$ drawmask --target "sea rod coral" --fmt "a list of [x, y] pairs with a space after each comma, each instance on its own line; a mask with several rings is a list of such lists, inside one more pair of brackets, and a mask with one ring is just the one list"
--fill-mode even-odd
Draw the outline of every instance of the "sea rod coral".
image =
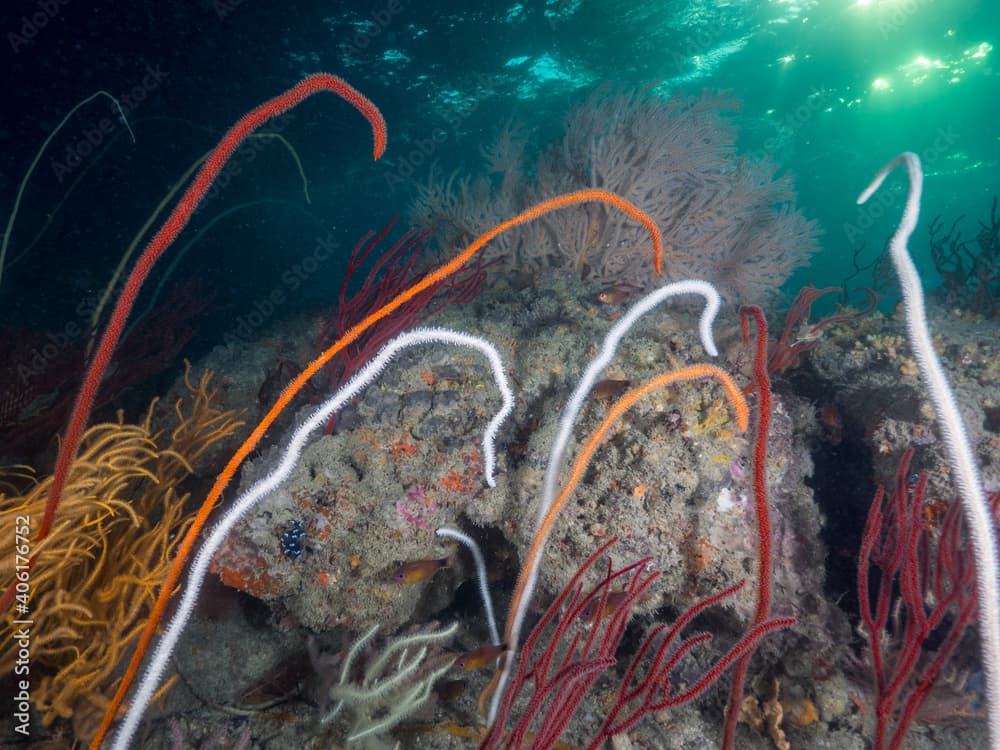
[[[662, 338], [653, 343], [657, 353], [641, 361], [645, 370], [653, 367], [662, 375], [632, 392], [624, 400], [610, 407], [606, 401], [596, 404], [589, 417], [601, 425], [591, 439], [581, 443], [576, 463], [561, 493], [548, 489], [539, 495], [531, 495], [539, 489], [541, 480], [536, 487], [520, 487], [520, 498], [533, 502], [542, 497], [537, 509], [539, 524], [524, 521], [535, 516], [535, 507], [522, 503], [515, 510], [510, 502], [504, 509], [506, 515], [497, 515], [505, 525], [496, 532], [519, 547], [525, 565], [522, 569], [508, 625], [507, 640], [511, 646], [504, 667], [517, 663], [518, 638], [516, 625], [511, 632], [511, 623], [516, 622], [518, 609], [528, 605], [532, 570], [538, 571], [544, 556], [546, 564], [556, 554], [544, 550], [549, 533], [567, 559], [573, 562], [574, 554], [580, 551], [579, 539], [586, 534], [577, 533], [577, 527], [562, 535], [568, 522], [557, 529], [555, 518], [566, 504], [574, 485], [586, 477], [587, 460], [604, 437], [619, 429], [612, 446], [617, 457], [629, 457], [632, 477], [641, 477], [640, 461], [655, 462], [666, 454], [664, 446], [674, 441], [663, 437], [672, 432], [696, 445], [712, 430], [733, 442], [724, 447], [713, 441], [711, 460], [719, 465], [711, 470], [717, 469], [727, 483], [730, 472], [737, 488], [737, 476], [744, 470], [738, 462], [745, 457], [742, 449], [747, 445], [731, 424], [730, 412], [736, 415], [740, 431], [746, 428], [747, 407], [729, 372], [703, 364], [690, 363], [692, 349], [696, 358], [698, 350], [692, 336], [677, 336], [681, 343], [670, 341], [665, 357], [672, 369], [664, 373]], [[614, 237], [628, 235], [630, 257], [652, 255], [654, 273], [662, 271], [663, 232], [673, 239], [679, 233], [696, 227], [686, 227], [681, 220], [660, 227], [653, 217], [636, 207], [629, 197], [621, 197], [603, 188], [612, 186], [604, 182], [591, 183], [598, 186], [546, 199], [517, 214], [516, 209], [501, 212], [511, 218], [496, 222], [495, 226], [471, 242], [466, 249], [359, 320], [330, 345], [291, 382], [220, 473], [181, 539], [157, 528], [156, 532], [165, 534], [176, 553], [159, 587], [152, 612], [144, 624], [136, 624], [128, 636], [138, 636], [138, 643], [114, 696], [102, 707], [105, 711], [101, 727], [94, 734], [93, 747], [100, 747], [110, 724], [118, 718], [120, 706], [176, 591], [191, 554], [209, 516], [243, 463], [258, 447], [280, 413], [290, 405], [295, 396], [333, 357], [415, 297], [460, 270], [489, 243], [507, 231], [523, 225], [539, 229], [543, 224], [549, 240], [558, 244], [563, 236], [582, 247], [593, 247], [594, 239], [602, 235], [604, 227], [613, 226]], [[31, 564], [42, 566], [44, 553], [54, 546], [57, 533], [71, 499], [65, 491], [66, 482], [71, 478], [74, 459], [87, 432], [86, 427], [97, 384], [100, 383], [146, 275], [184, 227], [188, 217], [230, 154], [249, 133], [275, 113], [294, 105], [318, 89], [339, 92], [369, 119], [375, 136], [375, 151], [378, 157], [385, 145], [385, 127], [374, 105], [336, 76], [311, 76], [290, 91], [253, 110], [230, 131], [148, 248], [128, 281], [111, 317], [111, 321], [96, 352], [79, 396], [58, 458], [35, 551], [38, 555]], [[878, 188], [887, 173], [898, 163], [905, 163], [910, 172], [911, 190], [902, 224], [892, 241], [892, 252], [903, 280], [912, 343], [940, 419], [954, 475], [956, 475], [975, 541], [976, 560], [979, 578], [980, 629], [983, 635], [983, 662], [986, 670], [993, 747], [1000, 747], [1000, 716], [997, 716], [997, 677], [995, 676], [1000, 662], [1000, 629], [996, 606], [996, 540], [992, 538], [992, 524], [984, 522], [977, 507], [977, 491], [981, 500], [982, 482], [975, 469], [975, 456], [969, 444], [954, 401], [927, 334], [919, 279], [906, 253], [906, 242], [917, 218], [920, 198], [919, 165], [912, 155], [904, 155], [878, 175], [873, 185], [865, 192], [864, 199]], [[683, 380], [713, 381], [711, 385], [698, 381], [690, 390], [699, 392], [702, 399], [696, 416], [682, 409], [677, 410], [677, 416], [669, 415], [669, 421], [655, 423], [649, 414], [640, 414], [635, 423], [641, 425], [640, 429], [631, 429], [631, 424], [623, 430], [613, 426], [614, 421], [623, 417], [626, 409], [645, 393]], [[588, 494], [589, 505], [582, 503], [573, 508], [580, 524], [592, 514], [606, 520], [619, 508], [615, 500], [628, 499], [635, 506], [620, 516], [633, 523], [631, 514], [634, 509], [638, 514], [648, 490], [644, 479], [630, 482], [628, 487], [614, 485], [601, 496]], [[751, 507], [745, 497], [734, 497], [728, 485], [720, 493], [704, 496], [702, 505], [691, 512], [715, 519], [734, 507]], [[524, 435], [542, 434], [539, 440], [548, 440], [554, 434], [553, 420], [559, 409], [553, 408], [537, 422], [526, 419], [516, 439], [523, 446], [528, 440]], [[783, 536], [799, 553], [809, 542], [802, 543], [793, 533], [807, 527], [809, 540], [817, 540], [814, 528], [780, 520], [774, 525], [777, 539]], [[562, 371], [556, 369], [547, 370], [548, 388], [545, 398], [534, 401], [534, 406], [548, 408], [562, 398], [562, 379], [552, 376]], [[668, 500], [686, 490], [679, 482], [667, 486], [666, 479], [654, 489], [652, 501]], [[801, 413], [780, 414], [780, 406], [788, 402], [782, 398], [775, 410], [775, 430], [802, 422]], [[664, 556], [678, 557], [676, 529], [667, 529], [666, 538], [660, 540]], [[457, 491], [467, 489], [478, 493], [481, 488], [474, 484], [476, 470], [456, 478], [452, 484]], [[415, 484], [406, 488], [407, 499], [420, 498], [429, 508], [435, 498], [423, 493], [424, 488]], [[709, 210], [709, 224], [721, 215], [698, 203], [685, 203], [683, 209], [696, 213]], [[496, 339], [505, 346], [509, 340], [513, 349], [523, 343], [515, 327], [504, 339]], [[210, 562], [211, 552], [204, 559], [200, 555], [190, 578], [194, 581]], [[585, 532], [593, 536], [607, 536], [607, 530], [599, 523], [589, 523]], [[713, 567], [710, 554], [705, 554], [693, 564], [698, 571]], [[746, 616], [745, 597], [733, 596], [733, 611]], [[689, 543], [699, 549], [712, 549], [711, 540], [698, 536]], [[728, 529], [748, 520], [750, 513], [733, 513], [739, 520], [727, 519]], [[793, 630], [782, 635], [783, 644], [807, 637]], [[694, 598], [698, 593], [693, 586], [705, 584], [704, 578], [678, 596]], [[567, 210], [583, 209], [584, 221], [568, 218]], [[155, 587], [142, 575], [144, 596], [153, 594]], [[726, 399], [716, 397], [714, 380], [723, 383]], [[489, 515], [486, 513], [474, 518], [471, 514], [458, 521], [474, 524]], [[691, 473], [700, 476], [712, 473], [701, 463]], [[504, 475], [501, 467], [499, 485], [513, 481], [514, 474]], [[656, 405], [648, 412], [658, 412], [665, 398], [653, 395]], [[406, 437], [392, 449], [402, 451], [402, 456], [408, 448]], [[640, 536], [648, 550], [630, 559], [640, 559], [648, 552], [650, 536]], [[668, 271], [668, 278], [687, 275], [673, 266]], [[552, 592], [552, 580], [543, 580], [542, 594]], [[15, 587], [8, 587], [4, 602], [9, 606]], [[758, 454], [767, 452], [766, 443], [758, 438]], [[609, 421], [601, 421], [599, 411], [610, 409]], [[623, 546], [637, 543], [629, 532], [623, 541]], [[496, 453], [484, 450], [486, 460], [495, 463]], [[763, 466], [767, 457], [755, 454], [755, 461]], [[586, 486], [579, 488], [579, 494], [590, 493], [595, 490]], [[610, 220], [614, 211], [621, 211], [626, 216]], [[783, 571], [775, 571], [774, 578], [779, 586]], [[140, 712], [143, 701], [134, 700], [134, 709]], [[470, 450], [477, 468], [480, 455]], [[119, 447], [124, 451], [131, 443], [124, 439]], [[596, 311], [601, 323], [606, 322], [603, 311]], [[643, 262], [642, 276], [652, 276]], [[155, 513], [148, 513], [146, 520], [155, 523]], [[482, 473], [491, 478], [495, 475], [491, 468]], [[545, 190], [546, 195], [562, 189], [554, 185], [552, 190]], [[488, 312], [481, 318], [489, 329]], [[627, 351], [633, 356], [640, 350], [639, 346]], [[559, 321], [546, 320], [546, 325], [560, 325]], [[584, 338], [578, 335], [573, 340], [577, 346]], [[794, 683], [791, 680], [783, 680], [786, 689]], [[778, 464], [787, 456], [773, 456]], [[35, 571], [39, 577], [47, 574], [40, 568]], [[124, 526], [125, 518], [112, 519]], [[713, 352], [703, 340], [703, 349]], [[689, 359], [687, 368], [679, 359]], [[588, 348], [593, 340], [592, 337], [585, 340]], [[620, 389], [625, 390], [631, 385], [625, 382]], [[777, 503], [779, 514], [786, 509]], [[193, 596], [197, 595], [197, 586], [192, 586]], [[425, 529], [430, 537], [433, 525]], [[741, 541], [752, 534], [740, 534]], [[739, 180], [749, 172], [735, 175]], [[726, 347], [730, 356], [735, 347]], [[682, 389], [672, 388], [672, 396]], [[568, 224], [572, 229], [558, 230]], [[776, 607], [784, 604], [776, 599]], [[729, 568], [722, 575], [730, 575]], [[729, 587], [715, 589], [728, 591]], [[656, 607], [650, 603], [649, 611]], [[497, 690], [498, 697], [504, 692]]]

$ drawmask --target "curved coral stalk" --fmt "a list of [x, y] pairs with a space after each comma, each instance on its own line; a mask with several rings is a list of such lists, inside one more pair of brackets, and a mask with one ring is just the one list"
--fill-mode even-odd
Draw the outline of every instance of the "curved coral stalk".
[[990, 743], [993, 750], [1000, 750], [1000, 607], [997, 534], [986, 498], [970, 440], [946, 374], [936, 354], [927, 320], [922, 283], [907, 246], [918, 221], [923, 180], [919, 158], [913, 152], [905, 152], [881, 169], [857, 200], [858, 205], [866, 202], [880, 187], [889, 173], [901, 164], [906, 166], [910, 183], [907, 200], [899, 226], [890, 241], [890, 254], [902, 288], [909, 342], [935, 409], [948, 457], [962, 501], [962, 508], [973, 545], [977, 575], [978, 615], [982, 664], [985, 673]]
[[[653, 390], [675, 383], [706, 377], [714, 377], [722, 384], [735, 413], [739, 430], [744, 431], [748, 428], [749, 414], [748, 407], [740, 389], [726, 372], [712, 365], [700, 364], [664, 373], [649, 380], [628, 392], [610, 408], [605, 418], [584, 444], [576, 458], [568, 479], [536, 530], [521, 570], [512, 598], [504, 640], [512, 649], [516, 648], [520, 631], [536, 582], [542, 553], [557, 517], [586, 471], [591, 458], [610, 430], [631, 406]], [[504, 662], [491, 703], [489, 717], [491, 723], [495, 716], [514, 661], [514, 654], [510, 652]]]
[[[312, 94], [322, 91], [330, 91], [338, 94], [358, 109], [372, 124], [375, 142], [375, 159], [384, 151], [386, 136], [384, 120], [376, 107], [359, 92], [337, 76], [326, 74], [316, 74], [306, 78], [288, 91], [260, 105], [243, 116], [222, 138], [160, 229], [148, 244], [126, 281], [89, 367], [74, 405], [58, 456], [46, 508], [35, 544], [39, 544], [50, 532], [72, 463], [76, 455], [99, 388], [137, 297], [154, 264], [171, 245], [186, 225], [215, 180], [239, 145], [254, 131], [268, 121], [290, 109]], [[6, 610], [14, 593], [11, 586], [0, 601], [0, 611]]]
[[393, 312], [429, 287], [454, 274], [491, 240], [507, 230], [531, 221], [557, 209], [581, 203], [599, 201], [615, 207], [636, 219], [650, 232], [654, 253], [654, 267], [660, 272], [662, 253], [662, 237], [653, 220], [631, 203], [607, 191], [594, 189], [578, 191], [543, 201], [483, 234], [459, 255], [363, 319], [314, 360], [292, 380], [230, 460], [218, 476], [179, 547], [177, 556], [162, 586], [152, 613], [106, 716], [100, 732], [90, 748], [97, 750], [117, 709], [135, 676], [182, 573], [196, 541], [216, 503], [242, 463], [253, 450], [277, 418], [309, 380], [335, 356], [369, 328]]
[[236, 524], [260, 501], [278, 488], [291, 474], [311, 434], [377, 379], [399, 352], [412, 346], [443, 343], [477, 349], [489, 359], [504, 399], [504, 406], [488, 426], [484, 439], [484, 454], [491, 454], [499, 423], [513, 410], [513, 398], [496, 349], [486, 341], [473, 336], [443, 329], [414, 329], [401, 335], [386, 345], [377, 356], [356, 374], [330, 398], [313, 411], [303, 424], [297, 428], [290, 439], [278, 466], [239, 497], [214, 528], [200, 549], [193, 563], [176, 612], [158, 645], [128, 709], [125, 719], [114, 741], [114, 750], [126, 750], [169, 662], [172, 653], [192, 613], [213, 556]]
[[[324, 91], [336, 93], [355, 107], [371, 124], [374, 137], [374, 158], [379, 158], [385, 149], [386, 131], [384, 119], [374, 104], [342, 79], [331, 74], [321, 73], [309, 76], [287, 91], [258, 106], [239, 119], [225, 135], [210, 155], [163, 225], [146, 247], [129, 276], [117, 301], [76, 400], [55, 467], [52, 486], [36, 544], [49, 533], [59, 504], [70, 466], [75, 456], [99, 387], [141, 288], [155, 263], [171, 245], [186, 225], [229, 159], [244, 140], [262, 125], [292, 108], [311, 95]], [[112, 701], [92, 745], [98, 748], [125, 692], [121, 689]], [[0, 605], [0, 610], [5, 610], [14, 591], [11, 586]]]

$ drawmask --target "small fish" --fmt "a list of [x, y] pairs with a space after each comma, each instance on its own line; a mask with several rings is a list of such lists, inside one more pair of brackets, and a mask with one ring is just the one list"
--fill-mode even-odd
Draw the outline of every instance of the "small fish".
[[641, 292], [642, 288], [633, 284], [623, 283], [618, 283], [606, 287], [599, 292], [597, 296], [597, 300], [604, 304], [612, 304], [616, 305], [621, 304]]
[[606, 401], [618, 398], [630, 387], [631, 381], [627, 379], [604, 379], [594, 384], [591, 394], [594, 399]]
[[836, 405], [828, 402], [823, 405], [818, 411], [817, 415], [820, 423], [823, 429], [823, 436], [831, 445], [836, 446], [842, 442], [843, 436], [843, 422], [841, 414]]
[[472, 671], [482, 669], [489, 666], [499, 658], [504, 652], [508, 650], [505, 644], [498, 645], [490, 644], [485, 644], [477, 648], [466, 652], [458, 657], [456, 664], [463, 669], [467, 671]]
[[[628, 601], [629, 594], [627, 591], [609, 592], [605, 600], [603, 613], [600, 619], [605, 619], [611, 616], [616, 612]], [[592, 621], [595, 613], [601, 602], [601, 598], [599, 594], [593, 597], [581, 611], [579, 616], [581, 620], [588, 622]]]
[[435, 683], [433, 690], [439, 699], [446, 702], [453, 702], [459, 699], [465, 692], [467, 685], [466, 680], [440, 680]]
[[430, 579], [442, 568], [447, 567], [448, 563], [448, 558], [420, 560], [410, 562], [396, 561], [397, 567], [392, 576], [397, 582], [405, 584], [413, 584], [423, 582]]

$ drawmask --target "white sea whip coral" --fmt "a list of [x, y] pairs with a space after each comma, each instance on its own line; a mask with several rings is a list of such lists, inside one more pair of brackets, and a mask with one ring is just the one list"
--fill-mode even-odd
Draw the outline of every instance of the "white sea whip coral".
[[498, 352], [493, 345], [481, 338], [441, 328], [424, 328], [406, 332], [386, 344], [373, 359], [325, 402], [319, 406], [293, 434], [278, 466], [239, 497], [214, 528], [202, 546], [192, 565], [184, 592], [176, 612], [158, 645], [127, 711], [126, 716], [114, 740], [113, 750], [126, 750], [169, 662], [170, 657], [193, 611], [204, 577], [208, 571], [213, 556], [236, 524], [261, 500], [279, 487], [292, 472], [310, 435], [377, 379], [399, 352], [412, 346], [443, 343], [477, 349], [488, 358], [504, 404], [488, 425], [483, 438], [484, 468], [487, 483], [493, 487], [496, 461], [495, 440], [500, 427], [513, 409], [513, 395]]
[[962, 501], [962, 508], [971, 538], [975, 557], [981, 654], [986, 681], [987, 711], [992, 750], [1000, 750], [1000, 617], [997, 540], [994, 525], [968, 435], [946, 375], [936, 355], [928, 326], [922, 284], [907, 247], [918, 220], [922, 190], [923, 175], [919, 159], [913, 152], [904, 152], [882, 168], [858, 199], [857, 204], [863, 204], [877, 191], [891, 171], [900, 164], [906, 164], [910, 185], [902, 219], [890, 242], [890, 254], [898, 275], [903, 295], [909, 340], [935, 409], [944, 439], [947, 454]]

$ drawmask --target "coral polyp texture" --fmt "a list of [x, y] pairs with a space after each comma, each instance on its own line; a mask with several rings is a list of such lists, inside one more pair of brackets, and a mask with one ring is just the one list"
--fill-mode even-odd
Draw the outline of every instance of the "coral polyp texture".
[[[343, 624], [359, 631], [377, 623], [391, 628], [425, 619], [448, 604], [457, 583], [474, 576], [469, 559], [433, 533], [438, 526], [463, 526], [482, 536], [497, 528], [521, 560], [529, 546], [547, 461], [562, 404], [593, 347], [611, 326], [610, 313], [575, 295], [572, 286], [557, 284], [551, 290], [486, 290], [479, 300], [492, 314], [483, 324], [490, 340], [497, 341], [520, 385], [512, 423], [532, 428], [509, 431], [499, 448], [498, 487], [485, 486], [478, 440], [484, 421], [499, 401], [484, 365], [443, 351], [418, 351], [402, 356], [338, 421], [337, 432], [309, 444], [290, 479], [237, 527], [215, 558], [214, 569], [223, 581], [269, 602], [279, 620], [323, 631]], [[593, 547], [614, 536], [620, 540], [611, 553], [617, 565], [654, 548], [660, 575], [636, 606], [646, 614], [662, 607], [683, 608], [746, 577], [745, 560], [756, 556], [747, 436], [739, 433], [720, 387], [711, 382], [693, 382], [652, 394], [637, 405], [595, 458], [585, 480], [560, 515], [542, 560], [539, 597], [545, 602], [561, 588]], [[776, 571], [776, 614], [794, 614], [819, 622], [831, 614], [820, 596], [822, 569], [802, 563], [824, 554], [816, 538], [820, 521], [803, 481], [809, 472], [808, 431], [794, 428], [794, 416], [812, 419], [810, 406], [796, 399], [780, 399], [774, 419], [769, 467], [777, 554], [789, 563]], [[635, 325], [609, 368], [609, 377], [638, 382], [658, 373], [666, 351], [675, 368], [703, 360], [696, 315], [668, 306]], [[395, 561], [446, 558], [450, 562], [429, 578], [409, 585], [393, 579]], [[608, 410], [612, 399], [600, 392], [586, 407], [569, 446], [571, 456]], [[290, 522], [301, 522], [307, 530], [303, 555], [292, 560], [281, 552], [281, 537]], [[728, 601], [734, 625], [753, 614], [753, 591], [747, 589]], [[273, 461], [267, 452], [250, 463], [240, 482], [245, 489], [266, 473]], [[464, 314], [444, 312], [437, 320], [457, 325]]]
[[[652, 85], [638, 88], [603, 87], [567, 115], [563, 138], [545, 146], [531, 144], [527, 130], [509, 123], [486, 152], [485, 174], [479, 177], [434, 175], [420, 188], [411, 210], [412, 220], [431, 231], [443, 247], [459, 247], [501, 220], [544, 196], [597, 186], [622, 196], [652, 215], [664, 235], [667, 281], [696, 278], [712, 282], [727, 300], [742, 303], [770, 301], [796, 268], [806, 265], [818, 248], [819, 227], [798, 209], [793, 178], [769, 158], [740, 154], [736, 148], [737, 128], [731, 116], [741, 104], [728, 93], [665, 96]], [[660, 282], [643, 259], [649, 255], [648, 238], [603, 205], [586, 205], [539, 221], [522, 233], [501, 238], [490, 251], [504, 268], [520, 273], [557, 274], [609, 284], [631, 283], [647, 289]]]
[[[190, 522], [185, 506], [188, 495], [178, 490], [210, 447], [240, 429], [237, 412], [218, 407], [211, 373], [206, 373], [196, 382], [184, 375], [185, 394], [172, 407], [154, 401], [141, 424], [131, 425], [121, 421], [93, 425], [83, 436], [81, 451], [69, 470], [65, 507], [47, 545], [39, 551], [38, 572], [33, 578], [35, 622], [32, 660], [52, 670], [36, 688], [33, 699], [47, 726], [59, 718], [72, 720], [75, 735], [81, 739], [92, 737], [117, 681], [117, 667], [134, 644], [151, 606], [151, 592], [162, 580], [179, 538]], [[29, 528], [39, 522], [52, 479], [13, 475], [5, 481], [10, 488], [25, 487], [0, 495], [0, 519], [6, 528], [16, 528], [15, 519], [26, 518]], [[19, 626], [6, 619], [0, 664], [9, 671], [14, 665], [18, 642], [11, 637]], [[15, 557], [11, 546], [5, 546], [3, 575], [11, 576]]]
[[[129, 319], [145, 280], [173, 244], [243, 142], [315, 93], [335, 92], [365, 117], [377, 160], [387, 147], [387, 127], [376, 105], [338, 76], [315, 74], [244, 115], [174, 189], [181, 196], [104, 313], [138, 237], [93, 312], [92, 333], [0, 401], [0, 421], [24, 428], [0, 447], [33, 453], [68, 416], [51, 477], [19, 465], [0, 473], [0, 526], [19, 529], [0, 542], [5, 614], [0, 666], [11, 670], [23, 658], [17, 611], [32, 612], [33, 708], [52, 741], [104, 743], [110, 730], [115, 749], [209, 744], [212, 725], [236, 738], [236, 747], [570, 747], [751, 747], [900, 746], [918, 723], [934, 726], [942, 746], [968, 727], [974, 746], [1000, 742], [996, 681], [1000, 664], [993, 529], [1000, 498], [997, 340], [981, 317], [995, 314], [991, 258], [999, 223], [994, 209], [970, 269], [957, 232], [932, 223], [935, 263], [952, 272], [949, 315], [931, 306], [940, 325], [932, 339], [907, 245], [918, 214], [922, 174], [916, 155], [906, 153], [881, 172], [866, 198], [897, 163], [906, 163], [912, 182], [901, 228], [889, 243], [907, 301], [901, 316], [876, 312], [885, 285], [877, 277], [864, 306], [809, 323], [810, 312], [833, 288], [804, 287], [770, 348], [763, 304], [775, 304], [786, 280], [817, 251], [818, 226], [797, 208], [793, 178], [766, 157], [740, 154], [730, 94], [665, 95], [657, 86], [600, 88], [569, 114], [561, 140], [534, 147], [518, 124], [503, 125], [482, 176], [431, 174], [410, 209], [421, 229], [395, 232], [394, 222], [362, 237], [347, 261], [337, 308], [291, 305], [305, 278], [253, 304], [261, 317], [199, 351], [201, 380], [175, 373], [174, 396], [153, 402], [135, 425], [124, 416], [92, 424], [94, 408], [141, 403], [133, 387], [170, 367], [206, 303], [196, 284], [184, 286], [155, 337]], [[22, 356], [47, 336], [10, 337], [0, 350]], [[65, 371], [87, 364], [78, 396]], [[868, 493], [868, 484], [895, 476], [894, 491]], [[304, 181], [312, 165], [288, 144]]]

